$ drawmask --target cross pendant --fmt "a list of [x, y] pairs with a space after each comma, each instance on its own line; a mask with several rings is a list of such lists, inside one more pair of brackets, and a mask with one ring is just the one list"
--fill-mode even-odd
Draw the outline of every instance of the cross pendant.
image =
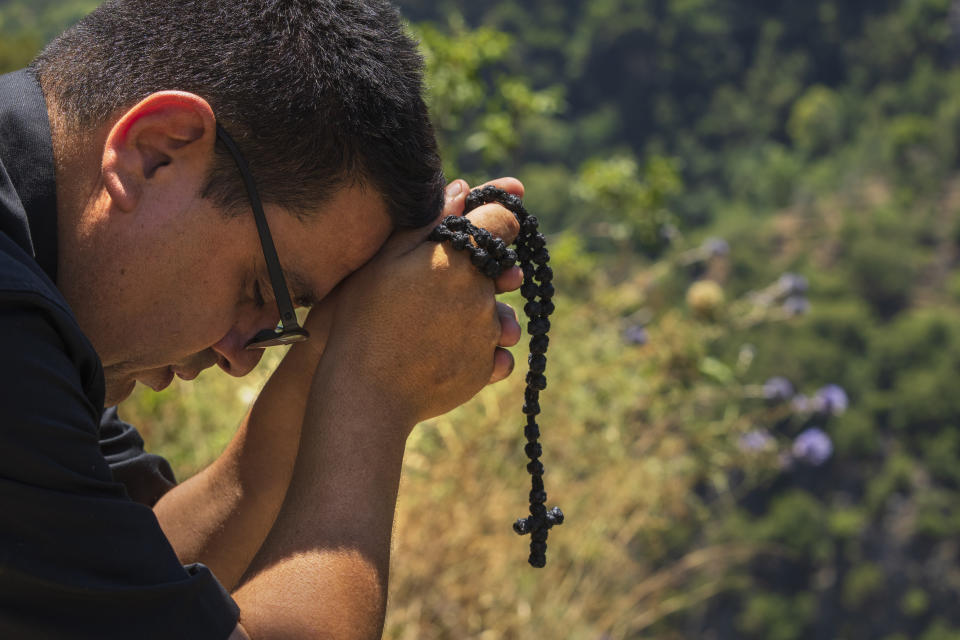
[[518, 519], [513, 526], [515, 532], [520, 535], [531, 534], [530, 554], [528, 561], [533, 567], [540, 568], [545, 566], [548, 531], [555, 525], [561, 525], [565, 518], [559, 507], [553, 507], [550, 511], [546, 511], [542, 504], [533, 504], [531, 508], [531, 515], [525, 518]]

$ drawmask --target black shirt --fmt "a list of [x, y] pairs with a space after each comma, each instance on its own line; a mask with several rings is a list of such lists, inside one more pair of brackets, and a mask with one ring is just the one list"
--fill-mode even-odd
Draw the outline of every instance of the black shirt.
[[100, 360], [56, 287], [57, 244], [56, 191], [49, 123], [42, 91], [28, 71], [0, 76], [0, 341], [0, 575], [0, 638], [165, 638], [225, 639], [236, 625], [239, 608], [204, 565], [181, 566], [149, 506], [174, 482], [168, 466], [161, 458], [144, 453], [139, 435], [111, 410], [103, 412], [105, 385]]

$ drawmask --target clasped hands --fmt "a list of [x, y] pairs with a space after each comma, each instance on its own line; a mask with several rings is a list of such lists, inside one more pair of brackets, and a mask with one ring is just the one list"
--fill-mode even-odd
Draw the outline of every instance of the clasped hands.
[[[468, 254], [426, 239], [432, 228], [448, 215], [462, 215], [469, 186], [461, 179], [447, 185], [445, 207], [438, 220], [420, 229], [395, 232], [372, 260], [348, 277], [310, 313], [305, 325], [313, 338], [293, 349], [309, 349], [318, 362], [317, 375], [335, 376], [350, 381], [350, 388], [388, 407], [393, 415], [410, 425], [444, 413], [467, 401], [486, 385], [506, 378], [515, 366], [512, 355], [504, 348], [517, 344], [522, 333], [514, 308], [495, 300], [496, 294], [518, 289], [523, 279], [519, 267], [504, 271], [495, 281], [485, 277], [470, 263]], [[488, 204], [471, 211], [467, 216], [475, 226], [484, 228], [511, 244], [520, 230], [515, 215], [498, 204]], [[488, 183], [522, 197], [523, 185], [513, 178], [502, 178]]]

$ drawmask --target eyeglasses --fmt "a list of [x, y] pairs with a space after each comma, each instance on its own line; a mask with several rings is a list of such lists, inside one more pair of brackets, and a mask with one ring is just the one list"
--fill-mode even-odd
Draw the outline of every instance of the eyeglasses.
[[272, 346], [285, 345], [304, 341], [309, 338], [309, 333], [299, 325], [294, 310], [261, 202], [253, 177], [245, 160], [231, 136], [220, 125], [216, 125], [217, 138], [224, 144], [236, 163], [242, 177], [253, 212], [271, 285], [280, 315], [280, 320], [276, 328], [260, 330], [245, 346], [246, 349], [260, 349]]

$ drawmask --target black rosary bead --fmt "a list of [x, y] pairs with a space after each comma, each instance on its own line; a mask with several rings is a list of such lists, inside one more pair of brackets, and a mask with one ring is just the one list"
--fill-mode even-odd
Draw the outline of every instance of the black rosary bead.
[[535, 318], [528, 323], [527, 327], [528, 333], [534, 336], [544, 335], [549, 331], [550, 325], [549, 320], [544, 317], [538, 317], [540, 318]]
[[543, 482], [542, 477], [538, 475], [534, 475], [531, 479], [532, 490], [537, 491], [545, 491], [544, 483]]
[[538, 458], [542, 455], [542, 447], [537, 441], [541, 432], [535, 418], [540, 413], [539, 392], [546, 388], [545, 367], [550, 323], [547, 318], [554, 310], [553, 270], [547, 265], [549, 257], [544, 236], [538, 232], [538, 219], [527, 213], [520, 198], [495, 187], [488, 186], [472, 191], [467, 195], [464, 214], [488, 203], [499, 203], [515, 215], [520, 226], [515, 249], [511, 249], [501, 240], [484, 229], [476, 227], [464, 216], [448, 216], [429, 235], [430, 239], [438, 242], [449, 241], [454, 249], [468, 251], [473, 265], [489, 278], [495, 278], [518, 263], [524, 276], [519, 292], [526, 300], [524, 310], [529, 320], [527, 329], [531, 337], [529, 345], [530, 351], [522, 411], [528, 418], [523, 432], [527, 440], [524, 450], [530, 461], [525, 467], [532, 478], [529, 497], [529, 517], [517, 519], [513, 526], [515, 533], [531, 535], [529, 562], [534, 567], [545, 567], [548, 529], [563, 522], [563, 514], [557, 506], [548, 512], [544, 504], [547, 498], [542, 478], [544, 467]]
[[535, 283], [531, 282], [524, 282], [521, 286], [520, 292], [523, 297], [529, 299], [539, 295], [541, 289]]
[[535, 542], [531, 542], [531, 551], [528, 560], [529, 563], [536, 568], [541, 568], [545, 566], [546, 562], [545, 554], [546, 550], [546, 544]]
[[558, 525], [563, 524], [564, 519], [564, 515], [559, 507], [553, 507], [547, 514], [548, 523], [552, 526], [553, 525]]
[[545, 335], [540, 335], [538, 336], [534, 336], [530, 341], [530, 350], [533, 355], [542, 355], [546, 353], [549, 343], [549, 338]]
[[491, 258], [498, 263], [505, 257], [506, 249], [502, 242], [497, 239], [496, 243], [490, 242], [487, 247], [487, 250]]
[[480, 248], [475, 248], [471, 253], [471, 261], [474, 266], [478, 267], [482, 267], [487, 259], [488, 255], [486, 251]]
[[543, 373], [546, 366], [546, 357], [543, 355], [536, 355], [532, 354], [528, 357], [528, 361], [530, 372], [535, 373]]
[[524, 535], [529, 533], [529, 527], [527, 519], [521, 518], [516, 521], [513, 526], [515, 532], [520, 535]]
[[526, 377], [526, 381], [529, 386], [535, 389], [540, 390], [544, 390], [547, 384], [545, 376], [541, 374], [537, 374], [532, 372], [529, 372]]
[[473, 235], [474, 239], [479, 246], [486, 248], [489, 244], [493, 238], [492, 234], [485, 229], [481, 228], [477, 228]]

